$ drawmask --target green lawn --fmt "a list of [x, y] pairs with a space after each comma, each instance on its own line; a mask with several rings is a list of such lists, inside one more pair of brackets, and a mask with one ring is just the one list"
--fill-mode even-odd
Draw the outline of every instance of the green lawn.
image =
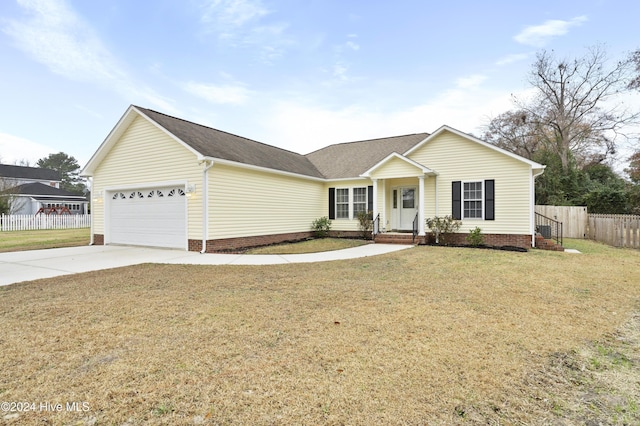
[[0, 372], [0, 401], [87, 402], [87, 411], [0, 413], [0, 421], [9, 424], [131, 425], [208, 424], [473, 424], [516, 425], [561, 424], [640, 424], [640, 277], [640, 252], [580, 241], [574, 243], [583, 255], [533, 250], [527, 253], [424, 246], [380, 256], [336, 262], [258, 266], [200, 266], [147, 264], [0, 287]]
[[90, 228], [82, 228], [78, 229], [50, 230], [19, 231], [0, 232], [0, 252], [18, 251], [42, 249], [65, 247], [85, 245], [89, 244], [90, 240]]

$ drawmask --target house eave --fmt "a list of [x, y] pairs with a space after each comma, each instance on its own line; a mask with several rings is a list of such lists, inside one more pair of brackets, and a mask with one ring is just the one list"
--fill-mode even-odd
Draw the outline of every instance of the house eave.
[[206, 161], [212, 161], [218, 164], [230, 166], [256, 171], [279, 175], [298, 178], [308, 180], [319, 182], [324, 182], [329, 181], [325, 178], [317, 177], [300, 174], [271, 168], [253, 165], [214, 157], [202, 156], [198, 160], [199, 162]]
[[110, 132], [82, 170], [79, 175], [83, 177], [92, 177], [96, 169], [100, 163], [106, 156], [112, 147], [127, 129], [137, 116], [143, 117], [147, 121], [182, 146], [195, 155], [198, 160], [202, 159], [204, 155], [197, 151], [149, 117], [133, 105], [130, 106]]
[[491, 144], [466, 133], [460, 131], [447, 125], [443, 125], [421, 142], [417, 144], [403, 154], [404, 156], [408, 156], [412, 153], [421, 148], [425, 144], [434, 139], [441, 134], [446, 131], [467, 139], [488, 148], [527, 164], [533, 169], [538, 169], [543, 168], [546, 166], [533, 161]]
[[437, 172], [421, 164], [414, 161], [407, 157], [396, 152], [393, 152], [359, 176], [366, 178], [371, 178], [371, 174], [381, 167], [386, 163], [392, 159], [396, 158], [416, 168], [420, 171], [422, 175], [437, 175]]

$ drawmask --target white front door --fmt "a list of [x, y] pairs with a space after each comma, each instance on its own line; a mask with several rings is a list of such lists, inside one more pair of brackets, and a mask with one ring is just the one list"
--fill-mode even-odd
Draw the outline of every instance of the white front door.
[[392, 189], [392, 215], [393, 229], [402, 230], [413, 230], [413, 222], [418, 211], [418, 193], [416, 187], [400, 187]]

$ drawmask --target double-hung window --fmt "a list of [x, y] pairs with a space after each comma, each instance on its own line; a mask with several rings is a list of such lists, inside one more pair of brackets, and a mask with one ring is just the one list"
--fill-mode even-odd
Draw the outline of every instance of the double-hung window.
[[353, 188], [353, 217], [356, 218], [359, 212], [366, 212], [367, 208], [367, 190], [366, 186], [361, 188]]
[[336, 188], [336, 219], [349, 219], [349, 188]]
[[472, 218], [482, 219], [483, 207], [483, 181], [479, 181], [475, 182], [463, 182], [463, 218], [466, 219]]

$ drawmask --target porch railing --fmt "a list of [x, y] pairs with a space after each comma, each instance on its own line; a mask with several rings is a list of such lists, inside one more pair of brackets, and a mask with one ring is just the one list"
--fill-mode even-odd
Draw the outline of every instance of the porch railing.
[[419, 217], [419, 213], [416, 213], [415, 217], [413, 221], [413, 225], [412, 234], [413, 232], [412, 242], [415, 242], [415, 239], [418, 234]]
[[535, 215], [536, 228], [536, 232], [541, 234], [545, 239], [552, 239], [556, 241], [561, 246], [563, 242], [563, 223], [540, 214], [536, 212]]
[[375, 235], [379, 234], [380, 232], [380, 215], [379, 213], [373, 221], [373, 229], [372, 236], [375, 237]]

